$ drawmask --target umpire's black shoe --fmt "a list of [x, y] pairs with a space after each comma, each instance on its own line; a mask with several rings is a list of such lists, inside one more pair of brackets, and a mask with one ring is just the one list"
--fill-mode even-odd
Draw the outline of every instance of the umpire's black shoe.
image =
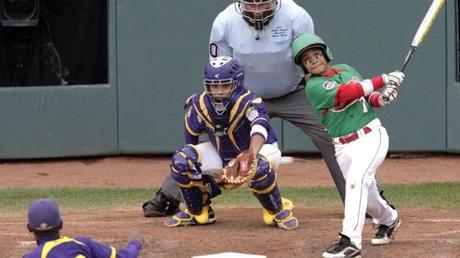
[[378, 230], [374, 236], [371, 240], [371, 244], [374, 245], [382, 245], [389, 244], [393, 238], [393, 234], [396, 229], [400, 226], [401, 222], [401, 221], [398, 216], [397, 218], [391, 225], [387, 226], [382, 224], [378, 225]]
[[181, 210], [179, 208], [180, 203], [179, 201], [171, 199], [166, 196], [160, 191], [158, 191], [152, 200], [145, 202], [142, 206], [144, 212], [144, 216], [147, 217], [161, 217], [173, 215]]
[[323, 252], [322, 257], [327, 258], [336, 258], [341, 257], [346, 258], [357, 257], [361, 257], [361, 250], [357, 248], [354, 244], [351, 243], [350, 238], [345, 235], [338, 233], [341, 237], [339, 241], [328, 248], [327, 248], [325, 252]]

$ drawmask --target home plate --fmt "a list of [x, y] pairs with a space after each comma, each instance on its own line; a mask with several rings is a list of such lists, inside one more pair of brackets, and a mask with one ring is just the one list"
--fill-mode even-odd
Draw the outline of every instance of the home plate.
[[226, 252], [224, 253], [214, 254], [199, 256], [194, 256], [191, 258], [266, 258], [266, 256], [260, 255], [247, 254], [241, 253], [230, 252]]
[[295, 160], [295, 158], [291, 156], [282, 156], [281, 159], [281, 164], [290, 164], [294, 162]]

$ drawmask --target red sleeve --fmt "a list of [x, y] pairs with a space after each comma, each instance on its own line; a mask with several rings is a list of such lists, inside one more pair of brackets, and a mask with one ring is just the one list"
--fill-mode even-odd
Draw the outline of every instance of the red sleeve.
[[382, 76], [377, 76], [371, 79], [371, 80], [374, 87], [374, 91], [384, 86], [384, 84]]
[[364, 91], [359, 82], [352, 82], [354, 83], [343, 84], [338, 87], [335, 97], [335, 107], [338, 107], [343, 106], [363, 96], [364, 96]]
[[[359, 82], [352, 82], [340, 85], [336, 92], [335, 101], [335, 107], [341, 107], [346, 105], [361, 97], [365, 96], [364, 90], [362, 84]], [[371, 79], [370, 80], [372, 84], [374, 91], [384, 86], [382, 76], [378, 76]]]
[[369, 100], [368, 101], [372, 107], [378, 108], [382, 107], [379, 102], [379, 97], [381, 93], [379, 92], [374, 92], [369, 96]]

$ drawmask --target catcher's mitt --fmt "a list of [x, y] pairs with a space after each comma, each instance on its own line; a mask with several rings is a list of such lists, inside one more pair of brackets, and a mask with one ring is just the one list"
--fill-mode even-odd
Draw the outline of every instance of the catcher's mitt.
[[245, 151], [240, 153], [236, 158], [229, 162], [227, 166], [223, 170], [221, 177], [222, 182], [222, 186], [226, 189], [233, 189], [237, 188], [242, 184], [253, 178], [256, 173], [257, 167], [257, 160], [258, 162], [257, 156], [251, 152]]

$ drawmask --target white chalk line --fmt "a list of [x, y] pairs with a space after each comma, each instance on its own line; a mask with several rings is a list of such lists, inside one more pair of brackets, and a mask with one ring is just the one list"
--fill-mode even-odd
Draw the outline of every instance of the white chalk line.
[[4, 232], [0, 232], [0, 235], [5, 236], [28, 236], [31, 234], [29, 233], [18, 233]]
[[[139, 223], [144, 224], [150, 224], [156, 221], [150, 219], [128, 220], [121, 219], [113, 220], [96, 221], [86, 220], [65, 220], [65, 224], [77, 224], [82, 225], [103, 224], [135, 224]], [[408, 223], [430, 222], [435, 223], [442, 222], [440, 223], [451, 222], [460, 222], [460, 219], [455, 218], [435, 219], [415, 219], [411, 220], [403, 218], [403, 222]], [[326, 221], [342, 221], [342, 218], [326, 218], [328, 219], [314, 218], [315, 219], [306, 218], [305, 220], [306, 222], [313, 221], [311, 222], [319, 221], [317, 222]], [[26, 222], [0, 222], [0, 226], [19, 225], [25, 225]]]
[[418, 234], [418, 236], [433, 237], [447, 235], [451, 235], [460, 234], [460, 230], [455, 230], [453, 231], [447, 231], [436, 233], [432, 233]]

